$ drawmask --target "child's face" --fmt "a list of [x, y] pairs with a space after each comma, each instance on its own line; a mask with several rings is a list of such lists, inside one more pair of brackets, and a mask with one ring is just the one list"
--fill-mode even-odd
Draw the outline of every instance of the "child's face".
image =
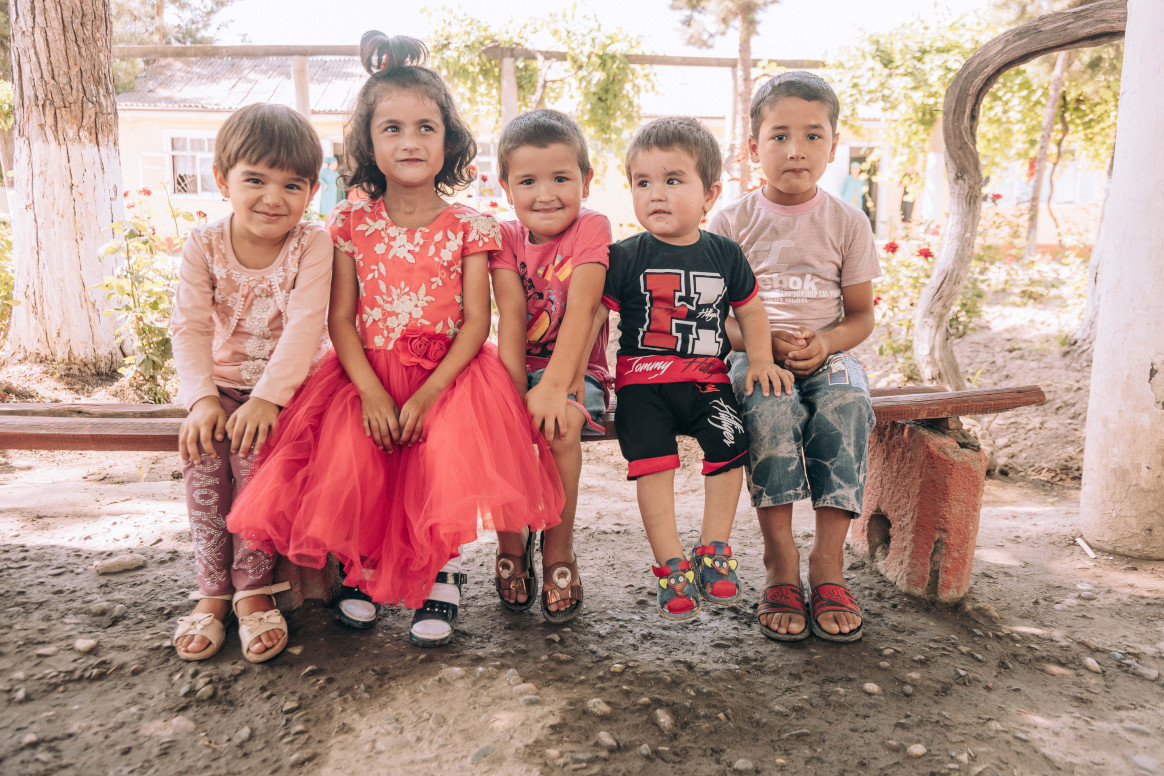
[[215, 179], [222, 195], [230, 200], [234, 216], [232, 235], [257, 244], [281, 244], [288, 232], [298, 224], [318, 186], [295, 172], [258, 163], [240, 161], [224, 175], [218, 168], [214, 170]]
[[824, 104], [795, 97], [785, 97], [764, 109], [758, 137], [749, 138], [749, 147], [752, 160], [760, 164], [767, 182], [764, 193], [767, 198], [776, 204], [788, 206], [810, 201], [816, 194], [816, 184], [835, 155], [839, 136], [833, 133], [827, 109]]
[[629, 162], [629, 175], [634, 209], [638, 222], [660, 241], [675, 245], [689, 245], [699, 240], [699, 225], [704, 215], [711, 209], [721, 189], [718, 180], [708, 189], [704, 188], [694, 157], [685, 150], [653, 148], [637, 153]]
[[588, 196], [593, 170], [583, 176], [579, 165], [577, 152], [567, 144], [555, 143], [543, 148], [532, 146], [521, 146], [509, 154], [507, 176], [501, 183], [509, 203], [513, 206], [518, 219], [529, 230], [531, 243], [540, 244], [550, 241], [566, 230], [577, 217], [584, 198]]
[[407, 188], [432, 188], [436, 177], [444, 166], [445, 127], [440, 109], [436, 102], [420, 92], [402, 89], [390, 89], [381, 95], [371, 119], [370, 130], [376, 166], [392, 185]]

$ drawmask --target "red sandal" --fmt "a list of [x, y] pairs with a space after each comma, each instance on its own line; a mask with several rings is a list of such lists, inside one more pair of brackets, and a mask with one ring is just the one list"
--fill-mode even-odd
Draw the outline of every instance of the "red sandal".
[[768, 638], [783, 642], [797, 642], [808, 638], [812, 632], [808, 624], [809, 614], [802, 588], [799, 584], [782, 584], [769, 586], [765, 589], [764, 598], [757, 607], [757, 616], [765, 614], [800, 614], [805, 620], [805, 625], [799, 633], [781, 632], [760, 622], [760, 630]]
[[818, 617], [825, 613], [836, 612], [845, 612], [861, 616], [861, 610], [846, 586], [838, 584], [826, 583], [812, 588], [812, 610], [811, 627], [812, 633], [822, 640], [843, 643], [855, 642], [863, 637], [863, 622], [855, 629], [847, 633], [830, 633], [818, 624]]

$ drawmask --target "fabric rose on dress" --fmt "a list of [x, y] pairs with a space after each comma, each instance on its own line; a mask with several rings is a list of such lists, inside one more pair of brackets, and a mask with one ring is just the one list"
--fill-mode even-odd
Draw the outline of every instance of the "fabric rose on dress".
[[443, 360], [449, 349], [449, 344], [447, 339], [441, 335], [436, 335], [428, 342], [427, 357], [431, 360], [438, 363]]
[[445, 335], [414, 329], [404, 329], [397, 344], [401, 363], [408, 365], [417, 365], [430, 370], [435, 369], [440, 362], [447, 353], [449, 348], [449, 340]]

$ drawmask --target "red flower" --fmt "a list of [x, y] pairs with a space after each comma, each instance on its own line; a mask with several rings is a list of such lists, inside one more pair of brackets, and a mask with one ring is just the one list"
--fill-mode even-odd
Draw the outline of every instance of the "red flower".
[[199, 210], [197, 211], [196, 212], [196, 216], [200, 219], [206, 219], [208, 216], [206, 212]]
[[917, 255], [923, 258], [931, 260], [935, 257], [933, 253], [928, 247], [923, 247], [917, 250]]
[[429, 340], [427, 347], [427, 358], [432, 361], [439, 362], [444, 358], [450, 348], [447, 339], [439, 335]]
[[500, 206], [496, 200], [491, 200], [487, 205], [491, 208], [496, 208]]
[[152, 195], [151, 190], [147, 187], [143, 187], [137, 191], [139, 194], [147, 197]]
[[873, 303], [875, 306], [879, 304], [882, 298], [879, 294], [874, 298]]
[[899, 247], [897, 243], [893, 241], [889, 241], [884, 245], [883, 250], [887, 253], [894, 254], [898, 251]]
[[1003, 195], [999, 193], [991, 193], [990, 196], [991, 201], [996, 203], [1001, 200]]
[[482, 174], [479, 179], [483, 182], [487, 182], [488, 180], [488, 175]]
[[932, 236], [940, 236], [940, 228], [935, 225], [930, 229], [928, 233]]

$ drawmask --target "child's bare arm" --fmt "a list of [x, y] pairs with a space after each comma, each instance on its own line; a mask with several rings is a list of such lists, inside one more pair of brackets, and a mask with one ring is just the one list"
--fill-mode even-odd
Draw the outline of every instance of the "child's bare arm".
[[841, 292], [844, 311], [843, 321], [827, 332], [815, 332], [804, 328], [801, 332], [807, 342], [805, 347], [790, 353], [786, 362], [788, 369], [798, 376], [806, 376], [815, 372], [831, 354], [844, 350], [849, 350], [864, 341], [873, 331], [874, 323], [872, 281], [842, 287]]
[[526, 337], [527, 303], [520, 275], [512, 270], [499, 268], [491, 271], [493, 290], [498, 312], [498, 355], [521, 395], [525, 395], [527, 382], [526, 373]]
[[328, 321], [330, 336], [340, 363], [360, 394], [364, 430], [380, 450], [391, 452], [393, 444], [399, 442], [399, 425], [396, 405], [369, 363], [356, 322], [358, 298], [356, 268], [353, 259], [338, 249], [334, 251], [332, 285]]
[[605, 281], [606, 271], [602, 264], [593, 262], [579, 265], [572, 272], [564, 316], [559, 327], [554, 349], [541, 381], [527, 394], [527, 406], [537, 427], [541, 429], [548, 440], [555, 432], [564, 439], [566, 431], [567, 396], [573, 391], [577, 396], [576, 384], [580, 368], [584, 375], [585, 365], [593, 340], [591, 333], [594, 329], [595, 313], [601, 305], [601, 295]]
[[745, 379], [745, 393], [750, 396], [753, 392], [753, 385], [758, 382], [763, 396], [769, 396], [771, 388], [778, 396], [785, 390], [790, 390], [794, 380], [793, 376], [789, 371], [778, 366], [774, 363], [772, 344], [767, 314], [760, 300], [754, 297], [747, 302], [734, 309], [738, 321], [749, 363]]
[[428, 410], [477, 354], [488, 336], [491, 320], [489, 278], [486, 251], [464, 256], [462, 291], [463, 322], [447, 353], [432, 373], [399, 410], [400, 442], [404, 445], [422, 441], [424, 432], [423, 421]]

